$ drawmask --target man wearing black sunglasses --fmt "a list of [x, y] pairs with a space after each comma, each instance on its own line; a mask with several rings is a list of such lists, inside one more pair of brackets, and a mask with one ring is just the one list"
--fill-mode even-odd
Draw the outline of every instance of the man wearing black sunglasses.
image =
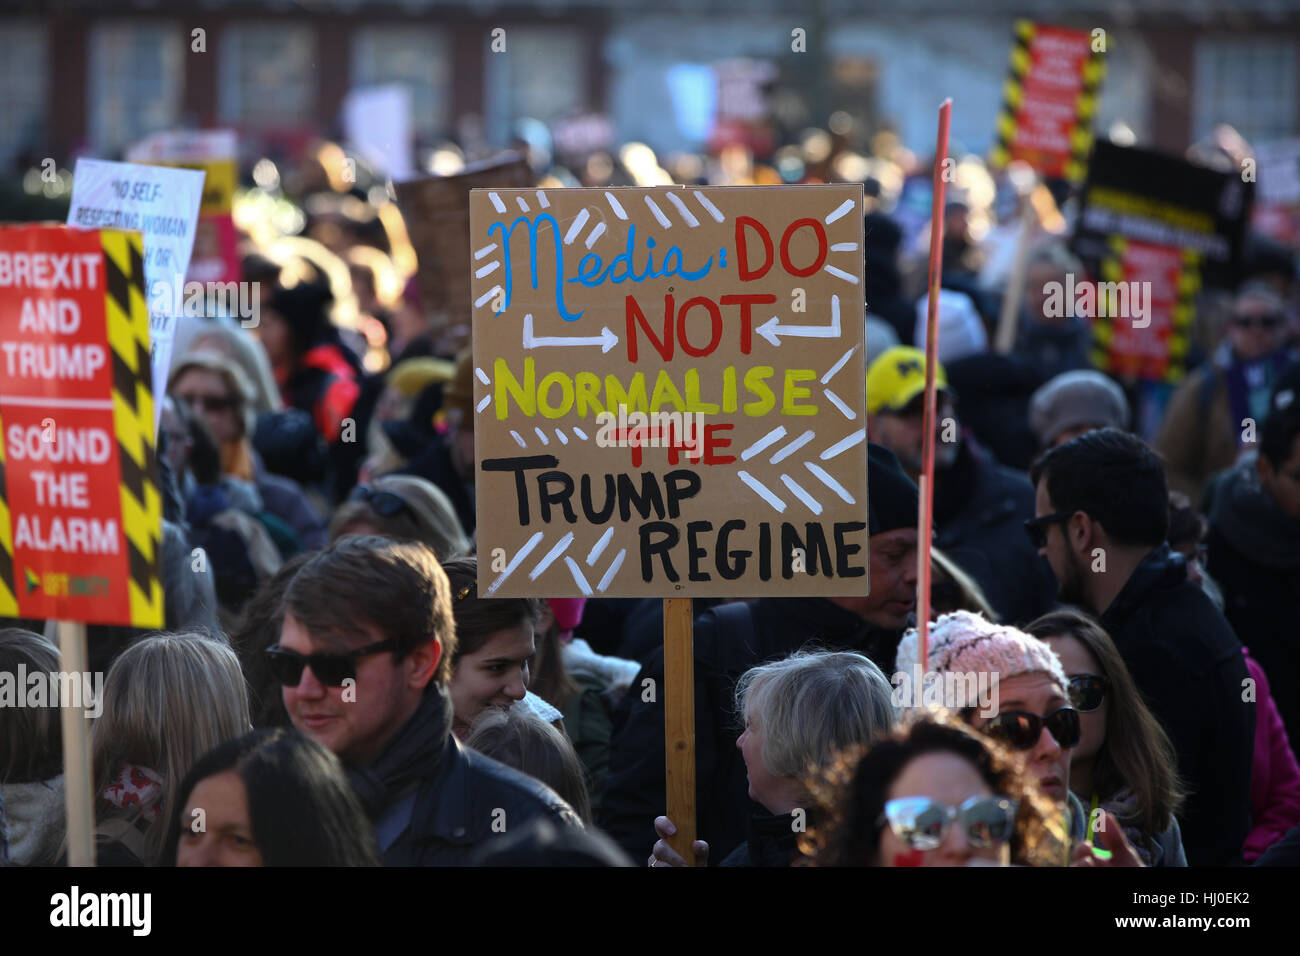
[[286, 590], [280, 643], [267, 650], [269, 668], [282, 685], [284, 705], [295, 727], [339, 754], [375, 828], [385, 865], [445, 865], [466, 863], [477, 847], [541, 815], [565, 824], [576, 822], [572, 809], [549, 788], [488, 758], [462, 748], [451, 733], [452, 707], [446, 690], [456, 643], [448, 579], [432, 553], [422, 545], [366, 536], [347, 536], [305, 563]]
[[1168, 547], [1168, 493], [1161, 461], [1139, 438], [1110, 428], [1084, 434], [1047, 452], [1030, 470], [1036, 489], [1036, 516], [1025, 527], [1058, 578], [1060, 600], [1079, 606], [1097, 616], [1118, 647], [1138, 687], [1174, 743], [1180, 772], [1191, 793], [1180, 819], [1187, 859], [1190, 865], [1230, 865], [1240, 861], [1242, 844], [1250, 828], [1250, 788], [1255, 718], [1253, 697], [1246, 694], [1248, 675], [1238, 641], [1227, 621], [1200, 588], [1188, 581], [1185, 560]]

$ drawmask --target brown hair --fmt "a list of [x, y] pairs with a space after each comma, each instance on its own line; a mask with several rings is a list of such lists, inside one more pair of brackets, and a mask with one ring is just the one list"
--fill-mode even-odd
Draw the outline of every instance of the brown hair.
[[259, 588], [245, 606], [239, 620], [230, 632], [231, 643], [238, 655], [249, 687], [252, 722], [255, 728], [287, 727], [292, 723], [284, 707], [280, 683], [271, 671], [265, 651], [279, 641], [283, 617], [284, 595], [291, 581], [312, 556], [310, 551], [291, 557], [271, 579]]
[[450, 583], [457, 644], [453, 655], [449, 655], [454, 662], [463, 655], [473, 653], [481, 648], [489, 636], [499, 631], [520, 626], [525, 622], [538, 623], [542, 613], [542, 600], [537, 598], [508, 598], [480, 597], [477, 587], [477, 556], [446, 561], [443, 566]]
[[[8, 707], [0, 726], [0, 783], [29, 783], [58, 777], [62, 772], [62, 740], [59, 701], [55, 699], [39, 707]], [[28, 673], [54, 674], [60, 671], [60, 650], [39, 634], [21, 628], [2, 628], [0, 632], [0, 674], [12, 675], [18, 695], [26, 694], [26, 687], [18, 684], [18, 668], [22, 664]]]
[[542, 618], [551, 620], [550, 626], [544, 630], [538, 630], [535, 635], [535, 650], [528, 689], [558, 709], [562, 709], [574, 694], [579, 693], [579, 688], [569, 674], [564, 661], [558, 627], [552, 614], [544, 606]]
[[988, 620], [995, 623], [1000, 620], [977, 582], [965, 572], [947, 555], [936, 547], [931, 547], [932, 577], [931, 617], [936, 618], [943, 614], [958, 610], [966, 610], [983, 616]]
[[516, 707], [505, 709], [492, 707], [486, 710], [476, 721], [466, 742], [467, 746], [540, 781], [550, 787], [571, 806], [585, 825], [592, 824], [592, 813], [582, 765], [571, 742], [564, 732], [543, 720]]
[[1114, 641], [1096, 621], [1080, 611], [1065, 609], [1043, 615], [1024, 627], [1025, 632], [1044, 640], [1051, 637], [1070, 637], [1079, 641], [1101, 665], [1102, 675], [1109, 680], [1109, 706], [1105, 740], [1094, 762], [1093, 784], [1102, 801], [1109, 801], [1127, 789], [1136, 797], [1134, 817], [1120, 820], [1154, 837], [1168, 828], [1184, 797], [1178, 776], [1176, 755], [1170, 739], [1144, 701]]
[[930, 711], [922, 712], [867, 748], [855, 748], [844, 753], [822, 777], [814, 779], [809, 786], [819, 805], [815, 818], [825, 821], [801, 838], [800, 848], [807, 858], [800, 863], [813, 866], [860, 866], [877, 864], [883, 824], [879, 823], [887, 801], [889, 788], [911, 761], [929, 753], [952, 753], [969, 761], [995, 794], [1018, 802], [1011, 851], [1012, 863], [1035, 866], [1063, 865], [1067, 858], [1068, 839], [1051, 802], [1021, 773], [1015, 760], [997, 743], [973, 731], [945, 712]]
[[444, 649], [433, 680], [445, 685], [450, 680], [452, 662], [457, 652], [457, 637], [451, 610], [451, 590], [447, 576], [431, 550], [416, 542], [397, 542], [382, 537], [347, 535], [308, 560], [289, 584], [283, 603], [284, 612], [293, 616], [319, 643], [340, 651], [369, 643], [363, 632], [371, 627], [396, 642], [395, 657], [399, 661], [417, 647], [437, 637]]

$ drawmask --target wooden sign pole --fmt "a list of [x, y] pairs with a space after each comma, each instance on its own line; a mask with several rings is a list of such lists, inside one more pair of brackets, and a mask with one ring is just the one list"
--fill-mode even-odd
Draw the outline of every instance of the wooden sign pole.
[[663, 600], [664, 636], [664, 680], [666, 760], [666, 791], [667, 815], [676, 827], [676, 834], [667, 842], [691, 867], [696, 863], [692, 847], [696, 837], [696, 789], [693, 630], [693, 601], [689, 598], [667, 598]]
[[[942, 174], [948, 150], [951, 99], [946, 99], [940, 107], [938, 133], [935, 157], [930, 253], [925, 375], [926, 379], [923, 420], [923, 467], [919, 482], [918, 539], [918, 590], [917, 613], [919, 659], [923, 671], [928, 670], [928, 624], [930, 615], [932, 511], [934, 463], [934, 436], [936, 413], [936, 379], [938, 324], [937, 316], [942, 267], [942, 246], [944, 226], [945, 180]], [[915, 693], [920, 694], [922, 687], [916, 687]]]
[[[61, 717], [67, 826], [67, 865], [74, 867], [93, 867], [95, 863], [94, 840], [94, 811], [89, 729], [89, 721], [84, 712], [84, 701], [69, 697], [61, 700]], [[83, 622], [61, 621], [57, 623], [62, 671], [69, 674], [84, 674], [88, 673], [86, 626]]]

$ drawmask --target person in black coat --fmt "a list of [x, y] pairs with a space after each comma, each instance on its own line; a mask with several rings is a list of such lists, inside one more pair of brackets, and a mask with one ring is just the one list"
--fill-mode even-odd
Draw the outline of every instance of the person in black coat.
[[[870, 596], [847, 598], [767, 598], [710, 609], [694, 623], [696, 728], [697, 835], [711, 846], [711, 860], [722, 861], [747, 838], [746, 821], [756, 807], [749, 798], [745, 764], [734, 743], [741, 732], [734, 710], [734, 690], [740, 675], [756, 665], [784, 657], [812, 642], [822, 649], [859, 651], [873, 660], [886, 675], [892, 673], [893, 659], [901, 634], [915, 606], [917, 490], [892, 453], [878, 445], [868, 444]], [[645, 860], [655, 842], [654, 818], [665, 810], [665, 741], [663, 649], [650, 655], [615, 713], [609, 778], [599, 823], [634, 860]]]
[[572, 808], [546, 786], [487, 757], [464, 750], [451, 733], [452, 705], [447, 690], [456, 641], [448, 578], [431, 551], [421, 545], [368, 536], [346, 536], [305, 563], [286, 590], [280, 642], [267, 652], [291, 721], [300, 730], [338, 754], [376, 832], [381, 859], [386, 866], [464, 865], [493, 837], [540, 817], [565, 825], [580, 825]]
[[1239, 643], [1227, 621], [1198, 585], [1188, 580], [1185, 559], [1168, 547], [1168, 493], [1162, 462], [1138, 437], [1109, 428], [1086, 433], [1047, 452], [1030, 471], [1036, 487], [1036, 517], [1027, 524], [1058, 579], [1060, 599], [1091, 611], [1113, 639], [1142, 694], [1168, 734], [1177, 754], [1179, 773], [1191, 793], [1179, 817], [1189, 866], [1239, 864], [1242, 845], [1250, 829], [1250, 788], [1255, 726], [1254, 698], [1246, 693], [1249, 677]]

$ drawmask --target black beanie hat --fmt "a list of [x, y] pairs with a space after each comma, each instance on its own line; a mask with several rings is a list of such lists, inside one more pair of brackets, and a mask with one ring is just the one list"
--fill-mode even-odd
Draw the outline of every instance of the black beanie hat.
[[281, 315], [290, 327], [296, 348], [299, 354], [306, 351], [326, 336], [331, 324], [327, 311], [332, 301], [332, 295], [328, 287], [316, 282], [303, 282], [291, 287], [276, 286], [266, 304]]
[[908, 477], [893, 452], [883, 446], [868, 442], [868, 468], [869, 536], [907, 527], [916, 528], [918, 519], [919, 492], [916, 484]]

